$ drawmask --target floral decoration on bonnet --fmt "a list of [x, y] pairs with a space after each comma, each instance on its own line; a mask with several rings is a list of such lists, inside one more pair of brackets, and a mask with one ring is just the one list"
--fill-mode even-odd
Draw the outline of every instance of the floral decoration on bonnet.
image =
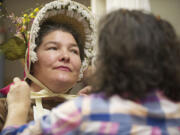
[[[11, 13], [9, 14], [6, 9], [6, 15], [4, 15], [7, 19], [11, 21], [11, 22], [15, 28], [15, 34], [4, 43], [0, 45], [0, 49], [4, 54], [6, 59], [10, 60], [14, 60], [24, 58], [25, 56], [26, 49], [28, 45], [29, 37], [29, 33], [31, 25], [34, 20], [35, 17], [39, 10], [42, 6], [38, 6], [37, 8], [33, 9], [29, 9], [23, 13], [23, 15], [19, 17], [14, 14], [15, 13]], [[10, 28], [10, 31], [12, 31], [12, 27]]]

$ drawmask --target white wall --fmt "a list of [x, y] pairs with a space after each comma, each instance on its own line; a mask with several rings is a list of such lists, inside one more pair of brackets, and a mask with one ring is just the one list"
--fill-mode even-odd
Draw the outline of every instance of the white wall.
[[174, 27], [179, 37], [180, 35], [180, 0], [150, 0], [152, 12], [157, 15], [160, 15], [160, 17], [169, 21]]
[[[178, 35], [180, 36], [180, 0], [149, 0], [152, 12], [156, 15], [160, 15], [161, 17], [161, 18], [165, 19], [171, 23], [174, 27]], [[111, 0], [91, 0], [91, 3], [94, 8], [95, 8], [94, 10], [98, 16], [98, 14], [102, 15], [106, 13], [106, 4], [111, 2], [105, 2], [108, 1], [113, 1]], [[121, 0], [116, 0], [119, 1]], [[93, 5], [96, 4], [98, 5]]]
[[101, 17], [106, 13], [106, 0], [91, 0], [91, 5], [93, 14], [99, 19]]

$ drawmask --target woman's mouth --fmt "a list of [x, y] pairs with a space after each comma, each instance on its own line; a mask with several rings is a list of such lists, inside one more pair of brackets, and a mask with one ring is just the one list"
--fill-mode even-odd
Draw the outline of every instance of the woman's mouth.
[[59, 66], [54, 69], [56, 69], [68, 72], [72, 72], [72, 71], [69, 67], [65, 66]]

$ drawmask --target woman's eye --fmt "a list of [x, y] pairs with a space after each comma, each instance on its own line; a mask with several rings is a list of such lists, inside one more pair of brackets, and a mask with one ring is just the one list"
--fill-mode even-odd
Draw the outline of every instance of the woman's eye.
[[57, 50], [57, 47], [49, 47], [48, 50]]
[[79, 56], [79, 51], [75, 49], [72, 49], [71, 52], [75, 53], [73, 54], [78, 54]]

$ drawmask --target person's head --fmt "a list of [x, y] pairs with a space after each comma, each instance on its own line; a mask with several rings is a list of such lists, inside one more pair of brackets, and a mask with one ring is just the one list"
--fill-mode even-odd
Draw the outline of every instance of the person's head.
[[124, 98], [133, 100], [137, 100], [141, 99], [149, 92], [157, 89], [161, 91], [169, 98], [173, 100], [180, 101], [180, 95], [179, 91], [180, 87], [180, 45], [172, 26], [166, 21], [158, 18], [151, 14], [147, 14], [140, 11], [132, 11], [121, 9], [108, 14], [100, 22], [98, 44], [99, 42], [97, 65], [98, 65], [96, 74], [98, 82], [97, 89], [105, 93], [108, 97], [114, 94], [117, 94]]
[[[81, 65], [81, 61], [83, 61], [84, 57], [84, 52], [83, 47], [78, 37], [77, 33], [74, 33], [76, 32], [72, 30], [72, 28], [65, 25], [55, 23], [51, 22], [44, 22], [40, 27], [40, 29], [38, 33], [38, 37], [36, 39], [36, 46], [37, 44], [36, 50], [38, 61], [31, 65], [31, 72], [34, 77], [35, 77], [44, 84], [45, 84], [49, 87], [48, 88], [55, 92], [59, 92], [62, 90], [67, 90], [71, 88], [77, 81], [79, 76]], [[61, 89], [59, 89], [59, 85], [61, 85]]]
[[[71, 88], [79, 79], [82, 75], [83, 71], [87, 68], [89, 63], [91, 59], [94, 54], [92, 53], [94, 44], [95, 33], [94, 18], [86, 7], [76, 2], [59, 0], [47, 4], [40, 10], [35, 19], [32, 25], [30, 36], [29, 56], [27, 52], [27, 56], [29, 61], [27, 64], [29, 70], [28, 71], [32, 75], [53, 92], [64, 92]], [[28, 76], [28, 72], [27, 77], [34, 81]]]

